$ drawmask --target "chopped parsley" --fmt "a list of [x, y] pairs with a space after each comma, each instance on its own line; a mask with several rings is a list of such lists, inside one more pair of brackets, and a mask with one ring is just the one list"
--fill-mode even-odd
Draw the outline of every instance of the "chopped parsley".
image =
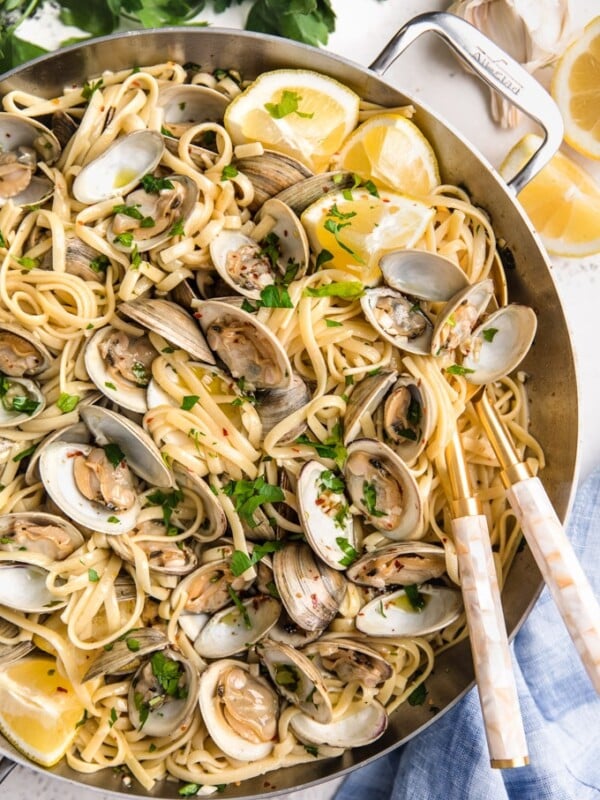
[[421, 611], [425, 606], [425, 597], [420, 593], [416, 584], [411, 584], [404, 586], [404, 591], [407, 598], [414, 610]]
[[377, 497], [377, 491], [374, 483], [370, 483], [367, 481], [363, 481], [363, 499], [368, 514], [372, 517], [378, 517], [385, 516], [385, 511], [378, 510], [376, 507]]
[[421, 705], [423, 704], [428, 693], [424, 682], [416, 687], [407, 698], [409, 705], [414, 706]]
[[286, 288], [272, 284], [262, 289], [260, 297], [261, 304], [265, 307], [274, 308], [293, 308], [294, 306]]
[[141, 180], [142, 186], [145, 192], [149, 194], [157, 194], [163, 190], [169, 190], [175, 188], [171, 180], [164, 178], [158, 178], [150, 174], [146, 174]]
[[283, 686], [292, 693], [296, 693], [301, 681], [300, 675], [297, 669], [293, 664], [285, 663], [282, 663], [274, 665], [275, 677], [275, 681], [279, 686]]
[[486, 342], [493, 342], [495, 336], [498, 332], [497, 328], [490, 327], [483, 330], [482, 333], [483, 337]]
[[246, 607], [236, 592], [230, 584], [227, 588], [230, 596], [236, 607], [240, 613], [242, 617], [245, 627], [250, 630], [252, 628], [252, 624]]
[[454, 364], [447, 367], [445, 371], [449, 374], [459, 376], [463, 376], [474, 372], [475, 370], [456, 364]]
[[326, 326], [331, 328], [334, 327], [342, 327], [343, 325], [344, 324], [336, 320], [330, 319], [326, 319], [325, 322], [326, 322]]
[[21, 460], [30, 455], [35, 451], [37, 445], [33, 445], [28, 448], [22, 451], [13, 457], [12, 461], [16, 463], [20, 462]]
[[113, 467], [116, 468], [123, 462], [126, 460], [125, 455], [118, 444], [114, 443], [109, 443], [105, 445], [104, 444], [103, 449], [107, 458]]
[[341, 469], [347, 457], [347, 452], [346, 448], [343, 444], [343, 438], [341, 424], [339, 420], [334, 426], [330, 435], [322, 442], [311, 440], [305, 433], [295, 439], [295, 443], [312, 446], [321, 458], [332, 458]]
[[101, 89], [103, 86], [103, 78], [100, 78], [96, 81], [88, 82], [87, 80], [83, 85], [81, 93], [83, 99], [89, 102], [94, 92]]
[[105, 383], [105, 387], [106, 387], [114, 391], [116, 391], [116, 386], [113, 382], [107, 381]]
[[358, 558], [358, 553], [356, 550], [345, 537], [336, 537], [336, 542], [344, 554], [343, 558], [339, 562], [341, 566], [348, 567]]
[[32, 415], [38, 408], [41, 403], [27, 396], [18, 395], [11, 398], [10, 402], [7, 403], [3, 401], [3, 405], [8, 410], [12, 410], [30, 415]]
[[318, 757], [319, 753], [318, 747], [315, 745], [308, 744], [304, 744], [304, 748], [308, 753], [314, 757]]
[[331, 470], [324, 470], [319, 477], [319, 487], [320, 491], [324, 491], [328, 490], [337, 493], [343, 493], [345, 486], [345, 482], [343, 478], [337, 475]]
[[171, 228], [169, 232], [170, 236], [184, 236], [184, 221], [181, 217]]
[[140, 644], [139, 640], [131, 637], [129, 637], [125, 640], [128, 649], [132, 652], [138, 652], [140, 648]]
[[265, 103], [264, 107], [274, 119], [280, 119], [293, 113], [303, 118], [311, 118], [315, 115], [312, 113], [305, 113], [298, 110], [301, 101], [303, 97], [296, 92], [287, 90], [283, 90], [280, 103]]
[[265, 503], [280, 502], [284, 500], [284, 494], [282, 488], [267, 483], [262, 475], [255, 480], [232, 480], [223, 487], [223, 493], [233, 499], [236, 511], [244, 522], [251, 528], [255, 528], [257, 524], [253, 516], [256, 510]]
[[8, 243], [1, 231], [0, 232], [0, 247], [7, 249], [8, 247]]
[[88, 714], [87, 709], [84, 709], [83, 714], [83, 715], [79, 721], [74, 725], [76, 729], [84, 725], [88, 718]]
[[171, 524], [171, 518], [174, 510], [183, 499], [183, 492], [179, 489], [168, 492], [157, 489], [147, 496], [146, 500], [151, 504], [162, 507], [163, 522], [167, 531], [167, 535], [177, 535], [179, 531], [175, 526]]
[[107, 268], [110, 264], [110, 262], [107, 256], [103, 254], [101, 254], [89, 262], [89, 266], [91, 270], [97, 273], [105, 272]]
[[116, 722], [118, 718], [117, 712], [115, 708], [113, 706], [111, 709], [109, 720], [109, 727], [113, 728], [112, 727]]
[[119, 524], [120, 521], [119, 518], [113, 515], [112, 515], [107, 518], [107, 522], [113, 524]]
[[179, 795], [184, 797], [197, 795], [203, 784], [189, 783], [179, 789], [178, 792]]
[[88, 580], [91, 582], [98, 582], [99, 580], [99, 576], [96, 570], [92, 568], [88, 568]]
[[320, 269], [326, 263], [333, 260], [334, 256], [330, 251], [326, 249], [322, 249], [319, 253], [316, 259], [316, 270]]
[[119, 243], [128, 248], [132, 248], [134, 236], [132, 232], [124, 232], [117, 235], [112, 242]]
[[23, 269], [28, 270], [39, 267], [41, 262], [39, 258], [21, 257], [15, 259]]
[[229, 180], [236, 177], [239, 174], [237, 168], [231, 164], [227, 164], [223, 169], [221, 175], [221, 181]]
[[150, 376], [147, 369], [143, 363], [135, 361], [131, 369], [134, 376], [136, 380], [137, 385], [142, 387], [147, 386], [150, 380]]
[[180, 681], [184, 673], [184, 668], [182, 663], [168, 657], [162, 652], [158, 651], [152, 655], [151, 660], [152, 671], [158, 682], [166, 695], [180, 699], [187, 697], [187, 690], [184, 686], [180, 686]]
[[240, 576], [248, 569], [254, 565], [263, 558], [266, 554], [278, 551], [283, 547], [283, 543], [278, 541], [268, 541], [259, 545], [255, 545], [250, 556], [239, 550], [235, 550], [232, 555], [230, 564], [231, 570], [234, 576]]
[[[344, 529], [347, 521], [351, 515], [350, 510], [348, 505], [344, 503], [341, 503], [337, 511], [334, 516], [334, 520], [335, 526], [341, 529]], [[338, 538], [336, 541], [339, 544]]]
[[186, 411], [190, 411], [199, 400], [199, 396], [193, 395], [184, 396], [184, 397], [181, 403], [181, 408]]

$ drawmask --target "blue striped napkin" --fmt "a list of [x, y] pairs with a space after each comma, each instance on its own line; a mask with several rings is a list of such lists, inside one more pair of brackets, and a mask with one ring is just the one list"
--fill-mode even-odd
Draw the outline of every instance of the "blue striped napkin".
[[[594, 691], [546, 588], [513, 643], [515, 673], [531, 761], [530, 766], [508, 770], [491, 770], [478, 698], [475, 688], [438, 722], [400, 748], [349, 775], [335, 796], [335, 800], [521, 800], [600, 800], [600, 699]], [[600, 471], [599, 467], [578, 490], [568, 529], [573, 546], [596, 592], [600, 596]]]

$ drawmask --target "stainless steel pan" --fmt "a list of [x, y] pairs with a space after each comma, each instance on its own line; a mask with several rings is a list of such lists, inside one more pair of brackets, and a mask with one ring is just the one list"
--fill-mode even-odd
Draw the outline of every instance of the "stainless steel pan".
[[[316, 49], [274, 37], [223, 29], [195, 29], [183, 28], [127, 33], [96, 40], [36, 60], [0, 78], [0, 95], [17, 88], [50, 97], [61, 94], [64, 86], [102, 72], [168, 60], [197, 62], [205, 68], [236, 67], [249, 79], [264, 71], [285, 66], [317, 70], [337, 78], [369, 100], [389, 106], [411, 103], [416, 107], [415, 121], [433, 144], [444, 181], [465, 186], [475, 202], [487, 210], [503, 249], [510, 298], [532, 306], [539, 316], [537, 340], [522, 368], [530, 375], [531, 427], [545, 449], [548, 464], [541, 477], [560, 519], [565, 520], [576, 478], [578, 426], [577, 386], [574, 362], [567, 326], [545, 254], [539, 240], [513, 195], [552, 155], [562, 139], [562, 124], [556, 108], [533, 79], [473, 28], [448, 14], [430, 14], [417, 17], [396, 35], [369, 69]], [[409, 43], [427, 30], [441, 35], [482, 78], [500, 90], [542, 125], [546, 132], [544, 145], [510, 188], [457, 131], [430, 109], [394, 89], [379, 76]], [[467, 640], [440, 655], [428, 684], [430, 703], [441, 711], [432, 715], [431, 705], [413, 706], [406, 704], [394, 714], [385, 736], [373, 744], [347, 753], [337, 759], [300, 766], [268, 775], [268, 792], [263, 777], [228, 787], [223, 797], [261, 797], [325, 780], [380, 756], [429, 725], [460, 698], [473, 683], [473, 665]], [[527, 547], [518, 554], [504, 587], [503, 604], [509, 634], [514, 635], [540, 592], [543, 581]], [[146, 796], [135, 785], [124, 794], [121, 779], [110, 770], [87, 776], [60, 764], [50, 771], [58, 778], [120, 796]], [[177, 798], [177, 783], [163, 783], [150, 796], [160, 798]], [[0, 754], [31, 766], [0, 736]]]

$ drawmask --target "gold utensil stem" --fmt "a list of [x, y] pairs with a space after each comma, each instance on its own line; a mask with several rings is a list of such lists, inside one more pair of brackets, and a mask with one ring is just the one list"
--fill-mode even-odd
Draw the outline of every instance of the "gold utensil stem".
[[486, 435], [489, 440], [500, 463], [502, 469], [500, 475], [503, 484], [507, 488], [522, 480], [532, 477], [533, 473], [527, 464], [520, 460], [507, 430], [490, 401], [488, 394], [484, 391], [478, 398], [474, 399], [473, 404], [478, 414]]
[[482, 507], [478, 498], [474, 497], [470, 478], [459, 433], [455, 431], [452, 439], [446, 450], [446, 461], [451, 489], [451, 507], [452, 513], [455, 518], [467, 516], [476, 516], [482, 513]]

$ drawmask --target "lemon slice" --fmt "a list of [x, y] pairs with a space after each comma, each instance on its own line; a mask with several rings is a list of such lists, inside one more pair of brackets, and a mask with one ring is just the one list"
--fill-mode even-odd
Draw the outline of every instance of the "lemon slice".
[[332, 78], [306, 70], [279, 70], [264, 73], [230, 103], [225, 113], [224, 124], [235, 145], [259, 140], [266, 147], [292, 156], [316, 172], [325, 171], [331, 158], [358, 122], [359, 97], [347, 87]]
[[592, 20], [586, 27], [583, 32], [566, 50], [558, 61], [552, 80], [551, 92], [560, 109], [565, 125], [565, 140], [577, 151], [591, 158], [600, 159], [600, 16]]
[[75, 736], [77, 722], [83, 717], [84, 707], [76, 695], [70, 682], [58, 672], [56, 660], [45, 656], [32, 656], [11, 664], [0, 671], [0, 731], [20, 752], [40, 765], [48, 767], [54, 765], [62, 758]]
[[[518, 195], [519, 199], [549, 252], [560, 256], [576, 257], [589, 255], [600, 251], [600, 187], [587, 172], [560, 151], [553, 157], [548, 165], [540, 171]], [[500, 173], [507, 179], [513, 176], [541, 144], [541, 137], [529, 133], [511, 150], [500, 168]]]
[[386, 251], [413, 247], [421, 238], [435, 213], [434, 209], [414, 198], [381, 189], [377, 197], [364, 188], [350, 190], [330, 192], [308, 207], [303, 213], [301, 219], [312, 247], [317, 252], [325, 250], [333, 257], [325, 262], [324, 266], [345, 270], [369, 285], [377, 281], [381, 274], [378, 265], [379, 258]]
[[430, 144], [416, 125], [401, 115], [388, 113], [377, 115], [360, 125], [350, 136], [344, 145], [339, 155], [339, 167], [356, 173], [365, 179], [371, 179], [379, 185], [392, 190], [414, 195], [427, 195], [441, 182], [436, 156]]

